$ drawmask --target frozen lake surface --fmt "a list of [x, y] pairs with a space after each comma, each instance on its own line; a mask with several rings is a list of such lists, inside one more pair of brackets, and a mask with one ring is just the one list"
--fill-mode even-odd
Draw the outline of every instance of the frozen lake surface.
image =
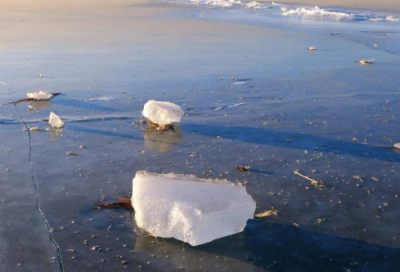
[[[206, 5], [143, 2], [131, 4], [121, 0], [111, 4], [106, 1], [86, 1], [82, 4], [45, 5], [31, 7], [9, 4], [0, 20], [7, 28], [1, 28], [0, 72], [0, 124], [1, 149], [0, 170], [0, 271], [285, 271], [397, 271], [400, 266], [400, 211], [400, 153], [391, 147], [400, 141], [400, 81], [399, 22], [305, 18], [301, 15], [285, 16], [277, 9], [224, 8]], [[132, 179], [139, 169], [157, 173], [173, 173], [241, 182], [257, 204], [256, 213], [274, 209], [278, 215], [249, 220], [243, 232], [195, 247], [173, 239], [156, 238], [146, 234], [136, 226], [133, 212], [122, 209], [97, 209], [92, 204], [100, 201], [131, 196]], [[140, 124], [144, 104], [150, 99], [174, 102], [186, 113], [173, 131], [159, 132]], [[49, 101], [8, 103], [40, 90], [63, 93]], [[64, 128], [46, 130], [50, 112], [54, 112], [66, 123]], [[323, 187], [316, 187], [308, 180], [296, 175], [295, 171], [323, 183]], [[250, 172], [237, 172], [236, 165], [250, 165]], [[395, 12], [374, 12], [374, 16], [397, 16]], [[360, 65], [357, 60], [374, 59], [372, 65]], [[364, 14], [368, 11], [334, 10]], [[40, 127], [39, 131], [29, 131], [25, 128]]]

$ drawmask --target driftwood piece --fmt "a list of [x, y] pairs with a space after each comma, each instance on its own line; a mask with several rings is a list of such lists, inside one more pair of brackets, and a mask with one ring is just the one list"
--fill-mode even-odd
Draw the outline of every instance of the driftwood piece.
[[174, 127], [174, 125], [173, 124], [161, 125], [156, 124], [149, 120], [146, 121], [149, 128], [155, 129], [161, 131], [170, 130], [168, 129], [173, 129]]
[[265, 211], [261, 213], [259, 213], [254, 215], [255, 218], [259, 218], [266, 217], [274, 215], [274, 216], [278, 215], [278, 211], [276, 210], [267, 210], [269, 211]]
[[98, 207], [99, 208], [124, 208], [129, 210], [133, 210], [131, 199], [127, 198], [119, 197], [115, 197], [120, 201], [114, 202], [104, 202], [102, 201], [98, 203], [93, 204], [93, 205]]
[[245, 172], [250, 170], [250, 166], [236, 166], [236, 170], [240, 172]]
[[312, 179], [302, 174], [297, 171], [294, 171], [294, 175], [295, 174], [305, 179], [310, 181], [312, 185], [314, 185], [316, 187], [321, 187], [325, 186], [323, 184], [323, 182]]

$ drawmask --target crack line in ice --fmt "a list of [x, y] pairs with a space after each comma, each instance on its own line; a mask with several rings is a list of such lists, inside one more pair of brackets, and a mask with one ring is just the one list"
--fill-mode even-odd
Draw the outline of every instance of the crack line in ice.
[[[48, 231], [49, 238], [56, 248], [59, 265], [61, 272], [63, 272], [64, 271], [62, 258], [61, 255], [61, 250], [59, 245], [55, 240], [52, 234], [51, 230], [50, 225], [44, 213], [40, 207], [40, 195], [38, 190], [34, 172], [34, 164], [32, 160], [32, 153], [31, 134], [29, 128], [15, 102], [13, 104], [28, 134], [29, 152], [29, 162], [31, 166], [31, 180], [34, 186], [35, 194], [36, 192], [36, 207], [40, 214], [45, 224]], [[3, 82], [0, 81], [0, 83], [8, 88], [8, 95], [12, 103], [12, 100], [13, 102], [11, 95], [11, 87], [7, 83]]]

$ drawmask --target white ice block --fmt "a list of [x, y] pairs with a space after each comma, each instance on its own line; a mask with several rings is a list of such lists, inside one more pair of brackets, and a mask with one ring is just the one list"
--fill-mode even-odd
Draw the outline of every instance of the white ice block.
[[180, 122], [181, 119], [184, 113], [182, 109], [177, 105], [169, 102], [150, 100], [144, 105], [143, 116], [148, 119], [152, 122], [161, 126], [164, 125], [168, 125], [174, 122]]
[[219, 238], [241, 232], [245, 228], [247, 220], [253, 218], [256, 207], [256, 203], [241, 184], [236, 184], [223, 180], [201, 179], [191, 175], [167, 174], [156, 174], [143, 171], [138, 171], [133, 181], [132, 204], [135, 210], [135, 219], [137, 226], [156, 236], [167, 238], [172, 237], [195, 246], [209, 242]]
[[400, 143], [396, 143], [394, 146], [394, 148], [396, 148], [400, 149]]
[[39, 91], [37, 92], [27, 93], [27, 98], [29, 98], [37, 100], [46, 100], [50, 99], [53, 95], [54, 94], [49, 93], [46, 91]]
[[58, 116], [53, 112], [51, 112], [49, 118], [49, 123], [51, 127], [57, 128], [61, 128], [65, 126], [64, 122], [63, 122], [59, 116]]

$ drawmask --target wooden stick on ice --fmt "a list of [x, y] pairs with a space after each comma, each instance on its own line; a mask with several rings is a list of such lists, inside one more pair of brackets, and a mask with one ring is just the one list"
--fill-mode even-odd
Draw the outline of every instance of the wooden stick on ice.
[[295, 174], [301, 177], [310, 181], [312, 185], [316, 186], [317, 187], [323, 187], [323, 182], [312, 179], [304, 175], [303, 175], [297, 171], [294, 171], [294, 175]]

